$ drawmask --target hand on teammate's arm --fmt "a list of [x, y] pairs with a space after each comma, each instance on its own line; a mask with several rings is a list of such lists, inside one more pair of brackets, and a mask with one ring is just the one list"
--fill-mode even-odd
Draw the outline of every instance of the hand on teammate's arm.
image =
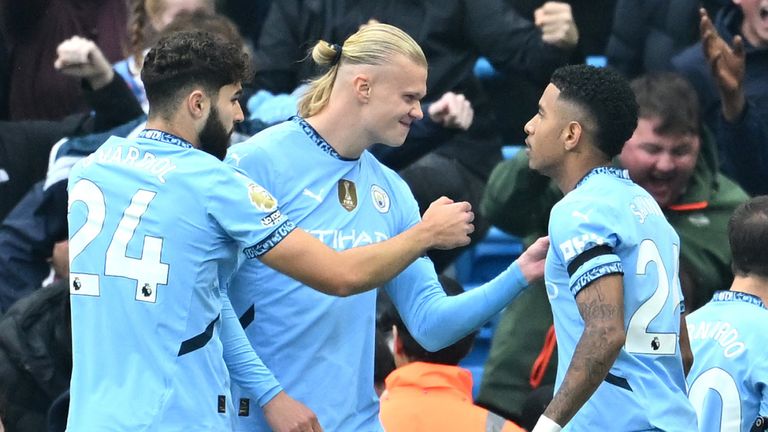
[[322, 432], [323, 430], [315, 414], [308, 407], [292, 398], [286, 392], [282, 391], [262, 407], [267, 421], [272, 431], [277, 432]]
[[585, 326], [584, 331], [578, 342], [561, 386], [544, 412], [541, 426], [533, 432], [556, 431], [547, 420], [550, 420], [561, 427], [567, 424], [601, 384], [615, 361], [626, 339], [623, 312], [623, 276], [619, 274], [609, 274], [594, 281], [579, 292], [576, 297], [577, 304]]
[[338, 251], [333, 250], [311, 235], [300, 229], [295, 229], [269, 251], [260, 257], [265, 264], [305, 284], [329, 295], [345, 296], [357, 294], [385, 284], [430, 249], [450, 249], [470, 243], [469, 235], [475, 230], [472, 221], [475, 217], [468, 202], [455, 202], [443, 196], [430, 205], [419, 223], [399, 235], [380, 243]]
[[549, 237], [545, 236], [539, 238], [532, 244], [520, 255], [516, 261], [520, 268], [526, 280], [530, 283], [534, 282], [542, 278], [544, 274], [545, 261], [549, 246]]
[[572, 15], [571, 7], [568, 3], [549, 1], [534, 11], [534, 24], [541, 29], [543, 42], [565, 49], [569, 49], [575, 47], [578, 42], [579, 36], [578, 29]]
[[87, 81], [94, 91], [107, 86], [115, 75], [111, 65], [102, 52], [94, 42], [88, 39], [78, 36], [73, 36], [60, 44], [57, 48], [57, 57], [54, 63], [54, 67], [61, 72], [67, 75], [81, 78]]
[[430, 104], [428, 110], [428, 115], [433, 122], [447, 128], [467, 130], [472, 124], [474, 117], [474, 112], [471, 104], [464, 95], [451, 92], [446, 92], [436, 101]]
[[712, 75], [715, 79], [722, 99], [722, 112], [725, 119], [729, 122], [734, 123], [740, 118], [745, 106], [745, 98], [743, 86], [745, 71], [746, 53], [741, 35], [734, 36], [731, 47], [718, 33], [704, 8], [699, 11], [701, 17], [700, 30], [703, 51], [711, 69]]

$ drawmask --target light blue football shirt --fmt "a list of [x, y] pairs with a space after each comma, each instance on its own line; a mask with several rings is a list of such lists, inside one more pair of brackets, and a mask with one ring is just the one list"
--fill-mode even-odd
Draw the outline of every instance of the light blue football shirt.
[[[372, 291], [344, 298], [324, 295], [254, 260], [246, 263], [236, 273], [229, 291], [232, 303], [256, 351], [289, 395], [304, 403], [315, 412], [324, 430], [338, 432], [366, 432], [382, 430], [378, 418], [378, 401], [373, 384], [376, 291]], [[379, 242], [399, 234], [420, 221], [418, 206], [405, 182], [366, 151], [356, 160], [343, 159], [303, 118], [295, 117], [288, 121], [262, 131], [247, 141], [231, 148], [225, 161], [236, 165], [277, 197], [286, 216], [329, 246], [338, 250]], [[492, 284], [467, 292], [460, 296], [446, 297], [429, 258], [420, 258], [384, 287], [419, 343], [435, 351], [465, 336], [503, 308], [526, 283], [516, 264]], [[262, 412], [251, 400], [236, 401], [248, 409], [241, 413], [238, 431], [269, 431]], [[232, 395], [240, 394], [235, 387]], [[337, 272], [349, 271], [338, 267]]]
[[609, 167], [592, 169], [552, 210], [549, 223], [550, 245], [545, 268], [546, 287], [552, 308], [558, 344], [558, 368], [555, 389], [560, 387], [585, 326], [576, 302], [577, 294], [595, 280], [608, 274], [623, 273], [626, 342], [605, 380], [564, 429], [576, 431], [630, 431], [663, 430], [668, 432], [696, 430], [696, 418], [687, 397], [679, 344], [682, 297], [678, 277], [679, 237], [668, 223], [658, 205], [648, 193], [630, 180], [626, 171]]
[[768, 416], [768, 327], [768, 311], [763, 301], [753, 295], [734, 291], [717, 291], [710, 302], [686, 317], [691, 346], [694, 356], [694, 363], [688, 375], [689, 397], [698, 415], [700, 432], [738, 431], [749, 431], [758, 416]]
[[232, 360], [232, 377], [242, 376], [247, 389], [260, 388], [258, 397], [272, 397], [281, 389], [272, 376], [249, 367], [257, 361], [232, 311], [226, 312], [227, 299], [223, 287], [237, 265], [237, 255], [254, 258], [265, 252], [291, 231], [293, 224], [280, 215], [276, 202], [264, 189], [233, 168], [175, 136], [156, 130], [145, 130], [134, 140], [113, 137], [73, 168], [69, 180], [70, 280], [73, 350], [73, 367], [68, 425], [69, 431], [206, 431], [231, 429], [234, 408], [230, 394], [230, 376], [224, 359]]

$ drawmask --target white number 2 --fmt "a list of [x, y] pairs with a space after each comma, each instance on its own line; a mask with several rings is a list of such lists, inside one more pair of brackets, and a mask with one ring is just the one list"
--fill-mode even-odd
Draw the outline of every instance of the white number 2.
[[[719, 368], [712, 368], [700, 374], [692, 384], [689, 391], [689, 398], [697, 414], [700, 426], [705, 426], [705, 422], [712, 421], [706, 417], [714, 415], [705, 407], [705, 400], [707, 396], [718, 398], [721, 402], [720, 419], [720, 432], [737, 431], [741, 428], [741, 398], [735, 381], [727, 372]], [[711, 394], [710, 390], [718, 394]]]
[[[168, 280], [169, 265], [161, 262], [163, 239], [158, 237], [145, 236], [140, 259], [127, 256], [128, 244], [133, 237], [142, 217], [157, 193], [145, 190], [139, 190], [133, 195], [130, 205], [125, 209], [106, 252], [104, 272], [106, 276], [125, 277], [136, 281], [135, 300], [154, 303], [157, 296], [157, 286], [161, 284], [166, 285]], [[71, 237], [69, 244], [70, 252], [70, 264], [103, 231], [106, 214], [105, 198], [101, 190], [91, 181], [83, 179], [74, 184], [69, 196], [69, 209], [77, 201], [83, 202], [87, 208], [87, 217], [85, 222]], [[100, 295], [100, 282], [98, 274], [70, 273], [70, 294], [96, 296]]]
[[[671, 278], [668, 273], [661, 258], [657, 245], [651, 240], [646, 239], [640, 243], [638, 255], [636, 274], [641, 276], [646, 275], [649, 264], [654, 263], [656, 267], [658, 276], [657, 285], [652, 296], [642, 303], [630, 319], [627, 331], [625, 346], [626, 352], [641, 354], [670, 355], [675, 354], [677, 347], [677, 332], [663, 333], [648, 332], [648, 325], [659, 315], [666, 304], [671, 291], [674, 307], [678, 306], [680, 301], [676, 284], [677, 278], [677, 260]], [[674, 245], [673, 256], [677, 257], [678, 246]]]

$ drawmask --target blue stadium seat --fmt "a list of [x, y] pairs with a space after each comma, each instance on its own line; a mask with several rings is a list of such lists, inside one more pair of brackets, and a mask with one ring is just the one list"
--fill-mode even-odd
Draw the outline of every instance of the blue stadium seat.
[[524, 148], [524, 146], [522, 145], [506, 145], [502, 147], [502, 155], [503, 159], [510, 159], [514, 157], [516, 153]]
[[481, 80], [486, 79], [492, 78], [498, 75], [498, 73], [495, 69], [485, 57], [479, 57], [475, 64], [473, 71], [474, 75]]
[[606, 67], [607, 65], [607, 57], [605, 56], [597, 55], [593, 55], [591, 56], [587, 56], [585, 60], [585, 64], [593, 66], [598, 67]]

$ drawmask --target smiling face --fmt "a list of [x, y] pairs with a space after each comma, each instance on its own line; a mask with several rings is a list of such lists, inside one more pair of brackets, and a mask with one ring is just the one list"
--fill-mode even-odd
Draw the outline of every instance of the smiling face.
[[674, 204], [685, 190], [696, 166], [700, 148], [700, 141], [697, 135], [689, 133], [663, 135], [654, 131], [658, 124], [658, 119], [639, 118], [636, 130], [630, 139], [625, 143], [620, 157], [622, 166], [628, 170], [631, 178], [639, 185], [648, 191], [662, 208]]
[[737, 5], [742, 9], [744, 16], [744, 20], [742, 24], [741, 31], [742, 35], [755, 47], [768, 47], [768, 0], [733, 0], [733, 3]]
[[528, 121], [524, 127], [527, 138], [525, 139], [526, 151], [529, 157], [529, 168], [551, 177], [559, 170], [562, 165], [566, 152], [562, 137], [563, 131], [567, 123], [562, 116], [562, 105], [558, 100], [560, 89], [549, 83], [539, 101], [539, 109], [532, 119]]
[[415, 63], [403, 56], [396, 56], [390, 64], [375, 67], [375, 72], [371, 74], [367, 104], [363, 121], [373, 143], [380, 143], [393, 147], [397, 147], [403, 144], [410, 129], [412, 122], [423, 118], [420, 101], [426, 93], [426, 86], [427, 72], [426, 68]]

